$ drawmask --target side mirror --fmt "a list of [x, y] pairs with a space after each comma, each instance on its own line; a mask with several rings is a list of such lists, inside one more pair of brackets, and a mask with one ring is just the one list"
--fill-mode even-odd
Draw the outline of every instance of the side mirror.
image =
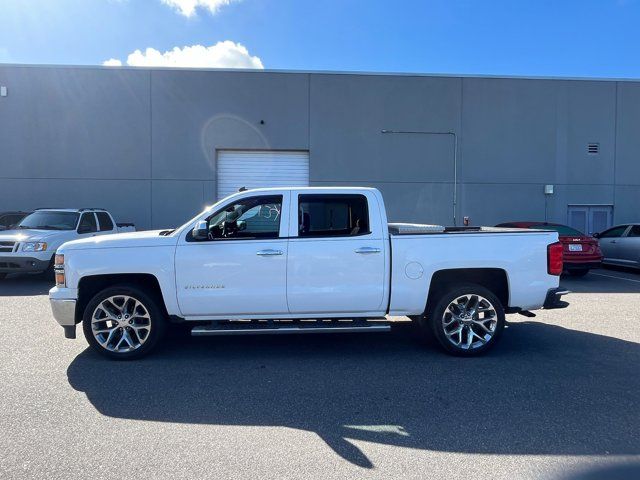
[[203, 220], [197, 222], [192, 231], [192, 237], [196, 240], [207, 240], [209, 232], [207, 222]]
[[79, 226], [77, 230], [77, 233], [80, 234], [84, 234], [89, 233], [92, 231], [90, 226]]
[[242, 231], [246, 230], [247, 225], [245, 220], [240, 220], [236, 222], [238, 231]]
[[600, 238], [600, 233], [596, 232], [592, 234], [592, 237], [596, 238], [596, 239]]

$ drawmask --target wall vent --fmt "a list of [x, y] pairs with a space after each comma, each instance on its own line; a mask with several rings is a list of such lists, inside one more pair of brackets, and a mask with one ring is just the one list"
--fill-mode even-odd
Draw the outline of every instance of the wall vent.
[[590, 155], [595, 155], [599, 154], [599, 143], [589, 143], [587, 146], [587, 153]]

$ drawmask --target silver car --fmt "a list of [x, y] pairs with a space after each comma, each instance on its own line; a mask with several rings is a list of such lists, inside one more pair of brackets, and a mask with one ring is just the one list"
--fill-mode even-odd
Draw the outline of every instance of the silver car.
[[603, 255], [603, 263], [624, 266], [640, 268], [640, 223], [615, 226], [598, 234], [594, 234], [594, 237], [598, 238]]

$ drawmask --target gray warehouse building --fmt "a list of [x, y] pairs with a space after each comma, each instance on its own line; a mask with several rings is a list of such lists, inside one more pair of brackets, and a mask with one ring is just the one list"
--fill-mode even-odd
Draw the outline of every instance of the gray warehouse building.
[[640, 82], [617, 80], [543, 79], [343, 73], [0, 65], [0, 210], [25, 210], [41, 207], [103, 207], [111, 210], [118, 221], [134, 221], [139, 229], [175, 227], [239, 186], [304, 185], [357, 185], [378, 187], [385, 195], [390, 220], [460, 225], [466, 215], [474, 225], [519, 220], [544, 220], [567, 223], [589, 232], [598, 231], [612, 224], [640, 220]]

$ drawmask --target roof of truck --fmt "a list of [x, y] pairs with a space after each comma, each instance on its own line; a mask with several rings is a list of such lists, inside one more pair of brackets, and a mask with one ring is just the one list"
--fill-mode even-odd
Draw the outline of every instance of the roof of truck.
[[271, 187], [249, 188], [235, 192], [233, 193], [238, 193], [262, 191], [271, 191], [294, 190], [300, 190], [304, 191], [307, 190], [311, 191], [348, 190], [376, 191], [378, 190], [372, 187], [352, 186], [309, 186], [305, 187], [301, 186], [283, 186], [281, 187]]

